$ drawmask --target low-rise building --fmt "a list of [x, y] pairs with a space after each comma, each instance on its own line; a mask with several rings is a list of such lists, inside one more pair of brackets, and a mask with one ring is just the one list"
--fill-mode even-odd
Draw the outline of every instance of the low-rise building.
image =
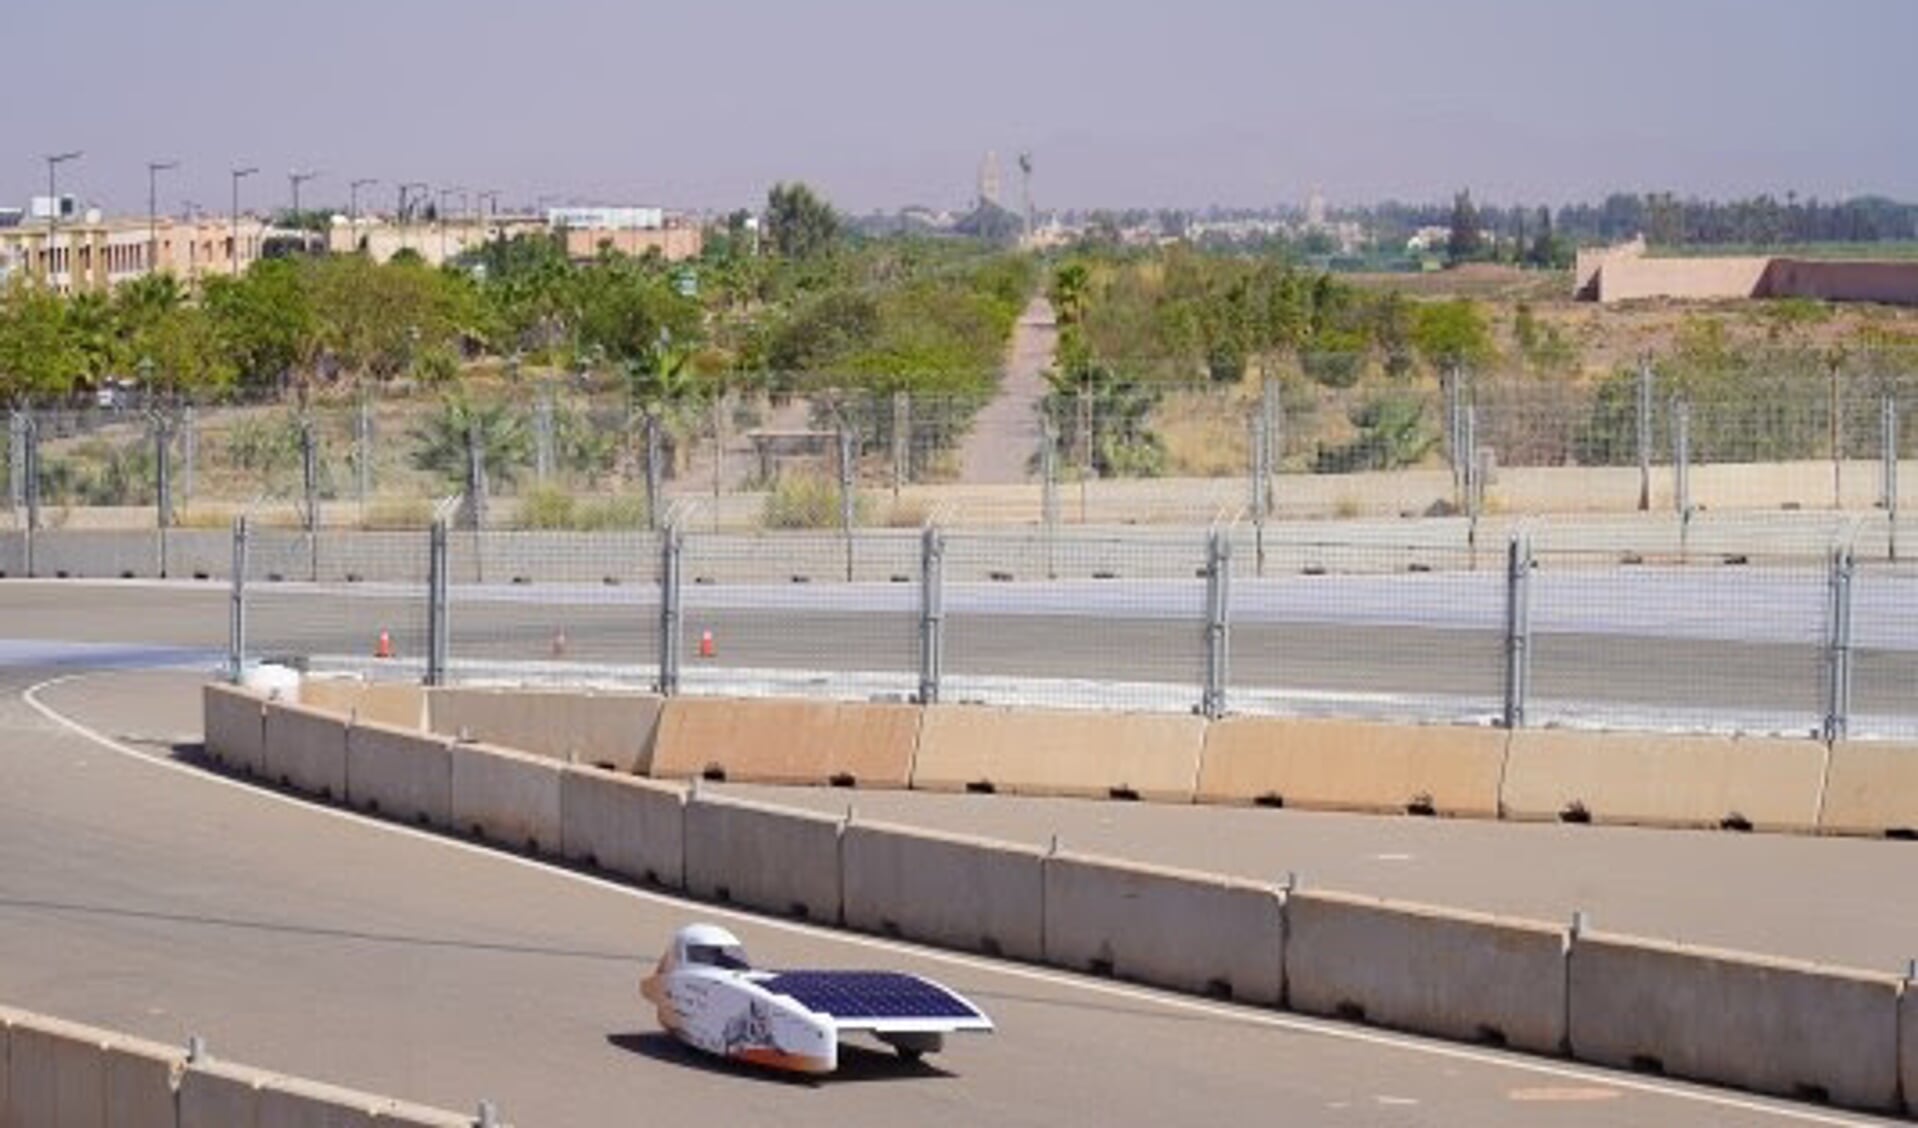
[[241, 272], [258, 259], [271, 232], [264, 220], [244, 215], [236, 224], [228, 220], [160, 218], [151, 224], [144, 218], [104, 218], [94, 210], [77, 219], [53, 226], [30, 222], [0, 227], [0, 286], [20, 276], [52, 287], [62, 294], [105, 292], [126, 281], [157, 270], [171, 273], [191, 283], [207, 275]]

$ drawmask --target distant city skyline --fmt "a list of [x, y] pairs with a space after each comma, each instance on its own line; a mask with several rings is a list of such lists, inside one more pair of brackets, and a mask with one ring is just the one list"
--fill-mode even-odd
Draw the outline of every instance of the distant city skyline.
[[[734, 0], [656, 8], [607, 0], [551, 0], [533, 9], [499, 0], [336, 0], [320, 9], [238, 0], [68, 0], [60, 5], [14, 5], [6, 12], [14, 109], [0, 147], [0, 207], [46, 192], [45, 153], [85, 151], [59, 169], [60, 190], [115, 213], [145, 212], [148, 161], [179, 160], [158, 182], [161, 211], [227, 211], [232, 167], [259, 168], [242, 186], [242, 206], [267, 211], [290, 203], [289, 172], [319, 171], [300, 191], [309, 206], [342, 206], [359, 178], [361, 207], [392, 209], [400, 182], [501, 192], [503, 201], [642, 203], [685, 209], [757, 206], [775, 180], [804, 180], [845, 211], [968, 207], [977, 198], [983, 154], [1030, 154], [1036, 208], [1302, 206], [1316, 187], [1332, 207], [1392, 199], [1435, 203], [1466, 187], [1481, 201], [1564, 204], [1619, 191], [1673, 191], [1684, 197], [1918, 195], [1918, 124], [1897, 88], [1909, 43], [1918, 42], [1918, 5], [1904, 0], [1833, 0], [1820, 6], [1771, 0], [1620, 0], [1595, 8], [1558, 0], [1346, 0], [1338, 5], [1201, 0], [1172, 5], [1123, 0], [971, 0], [962, 8], [920, 8], [886, 0]], [[1018, 201], [1023, 180], [1000, 185], [1003, 200]]]

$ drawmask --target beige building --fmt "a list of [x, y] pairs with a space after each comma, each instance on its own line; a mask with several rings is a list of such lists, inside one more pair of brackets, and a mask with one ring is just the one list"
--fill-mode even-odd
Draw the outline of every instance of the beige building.
[[[53, 287], [63, 294], [105, 292], [126, 281], [160, 269], [191, 283], [209, 274], [235, 273], [234, 227], [228, 220], [191, 220], [161, 219], [151, 228], [144, 218], [104, 219], [94, 212], [81, 219], [62, 223], [53, 230], [50, 245], [47, 225], [31, 221], [0, 229], [0, 286], [19, 276]], [[238, 224], [238, 271], [243, 271], [259, 258], [269, 230], [263, 220], [242, 216]]]
[[[457, 221], [398, 224], [376, 217], [363, 217], [354, 222], [338, 217], [327, 240], [332, 253], [345, 253], [360, 249], [378, 263], [387, 261], [403, 250], [409, 250], [436, 267], [494, 239], [547, 234], [555, 230], [542, 218], [515, 216], [486, 221]], [[571, 259], [592, 259], [603, 247], [638, 257], [655, 250], [670, 262], [698, 257], [704, 245], [701, 228], [668, 224], [658, 227], [564, 227], [566, 251]]]
[[1918, 263], [1897, 261], [1811, 260], [1757, 256], [1652, 258], [1642, 237], [1616, 247], [1579, 251], [1575, 268], [1574, 297], [1604, 303], [1640, 300], [1725, 300], [1800, 297], [1828, 301], [1918, 305]]

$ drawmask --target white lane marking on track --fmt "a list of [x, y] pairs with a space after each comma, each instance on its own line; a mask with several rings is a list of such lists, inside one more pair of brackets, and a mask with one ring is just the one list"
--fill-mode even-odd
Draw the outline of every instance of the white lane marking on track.
[[22, 690], [21, 697], [31, 709], [81, 738], [136, 761], [321, 815], [506, 863], [658, 905], [696, 909], [703, 914], [743, 921], [758, 927], [960, 967], [980, 973], [1040, 983], [1228, 1021], [1562, 1079], [1567, 1079], [1799, 1122], [1848, 1128], [1868, 1128], [1877, 1121], [1854, 1119], [1810, 1109], [1779, 1105], [1704, 1089], [1666, 1085], [1571, 1064], [1554, 1064], [1326, 1022], [1237, 1008], [1048, 971], [1005, 964], [931, 948], [765, 916], [648, 891], [409, 827], [270, 791], [129, 747], [56, 711], [38, 698], [44, 690], [95, 675], [83, 672], [48, 679]]

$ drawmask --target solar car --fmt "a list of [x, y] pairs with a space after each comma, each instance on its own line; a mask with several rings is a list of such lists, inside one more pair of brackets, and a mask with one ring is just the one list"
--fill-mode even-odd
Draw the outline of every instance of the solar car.
[[660, 1024], [681, 1041], [706, 1053], [770, 1068], [812, 1074], [830, 1073], [837, 1068], [839, 1040], [847, 1033], [868, 1033], [909, 1061], [942, 1049], [946, 1033], [993, 1030], [992, 1021], [961, 995], [929, 979], [900, 972], [845, 970], [770, 971], [753, 968], [736, 936], [714, 924], [691, 924], [679, 930], [655, 969], [640, 985], [643, 997], [654, 1004]]

